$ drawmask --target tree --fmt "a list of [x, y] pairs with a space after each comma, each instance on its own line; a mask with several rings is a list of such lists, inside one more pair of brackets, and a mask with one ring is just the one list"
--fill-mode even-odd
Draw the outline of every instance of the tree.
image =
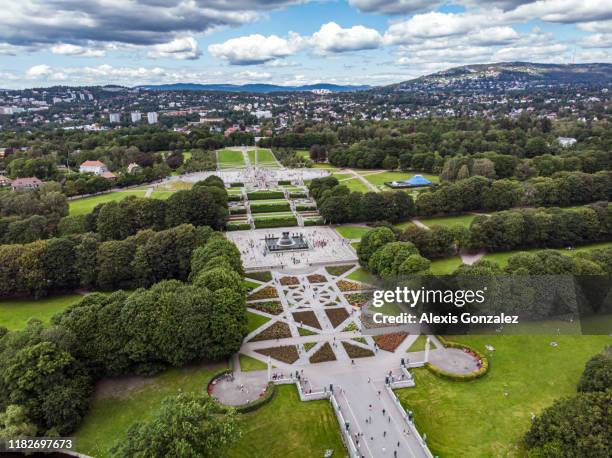
[[129, 428], [125, 437], [112, 451], [113, 456], [124, 458], [166, 457], [171, 458], [224, 458], [229, 448], [241, 435], [238, 420], [233, 410], [220, 407], [213, 398], [203, 394], [183, 393], [176, 396], [165, 398], [160, 408], [149, 421], [136, 423]]
[[612, 346], [608, 346], [603, 352], [592, 357], [586, 364], [585, 369], [582, 375], [577, 389], [582, 392], [604, 391], [612, 386]]
[[398, 159], [394, 156], [387, 155], [383, 161], [381, 166], [385, 169], [390, 170], [395, 170], [398, 168], [399, 164]]
[[411, 242], [391, 242], [380, 247], [373, 253], [368, 262], [368, 266], [371, 272], [384, 278], [388, 278], [399, 274], [401, 265], [412, 255], [419, 255], [416, 247]]
[[31, 437], [36, 435], [37, 429], [35, 425], [30, 422], [25, 413], [25, 409], [21, 406], [17, 405], [9, 405], [4, 412], [0, 412], [0, 438], [22, 438], [30, 436]]
[[208, 289], [213, 292], [223, 288], [229, 288], [235, 291], [242, 292], [242, 277], [234, 271], [223, 267], [216, 267], [209, 270], [203, 270], [195, 277], [194, 284], [199, 287]]
[[382, 246], [395, 241], [396, 237], [392, 230], [386, 227], [379, 227], [368, 232], [363, 236], [357, 251], [360, 263], [364, 266], [368, 266], [370, 257]]

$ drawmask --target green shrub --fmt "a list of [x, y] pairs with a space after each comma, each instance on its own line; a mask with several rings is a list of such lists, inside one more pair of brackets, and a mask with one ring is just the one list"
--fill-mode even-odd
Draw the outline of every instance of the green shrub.
[[289, 180], [281, 180], [277, 183], [280, 185], [291, 185], [291, 181]]
[[244, 183], [240, 182], [231, 182], [230, 185], [230, 187], [244, 187]]
[[235, 202], [236, 201], [242, 201], [243, 199], [242, 195], [240, 194], [229, 194], [227, 200]]
[[292, 216], [283, 217], [263, 218], [255, 219], [255, 224], [256, 228], [271, 228], [287, 226], [296, 226], [297, 222], [296, 218]]
[[308, 219], [304, 220], [304, 226], [310, 226], [323, 225], [323, 219], [321, 218], [318, 218], [314, 219]]
[[251, 205], [251, 213], [260, 213], [277, 212], [290, 211], [290, 203], [286, 202], [280, 202], [259, 204], [255, 204]]
[[245, 207], [230, 207], [230, 214], [246, 214], [247, 212]]
[[275, 199], [284, 197], [284, 193], [281, 191], [257, 191], [253, 192], [246, 193], [249, 200], [258, 200]]
[[289, 196], [292, 198], [306, 198], [307, 196], [307, 192], [295, 191], [294, 192], [290, 192]]
[[488, 372], [489, 366], [488, 359], [479, 352], [467, 345], [447, 340], [442, 336], [438, 336], [438, 339], [443, 346], [447, 348], [453, 348], [471, 351], [473, 353], [481, 360], [482, 364], [480, 368], [468, 374], [456, 374], [445, 371], [435, 366], [430, 363], [426, 363], [425, 367], [432, 373], [440, 378], [457, 381], [469, 381], [474, 380], [483, 376]]
[[245, 222], [242, 222], [238, 223], [234, 222], [232, 223], [228, 223], [226, 227], [227, 230], [230, 231], [243, 230], [247, 230], [251, 228], [250, 224]]
[[313, 204], [303, 204], [299, 205], [296, 205], [296, 210], [299, 211], [307, 211], [316, 209], [316, 206]]

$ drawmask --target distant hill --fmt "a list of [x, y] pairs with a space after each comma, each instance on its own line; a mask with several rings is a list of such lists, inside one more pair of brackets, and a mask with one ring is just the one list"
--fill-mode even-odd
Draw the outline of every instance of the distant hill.
[[327, 90], [331, 92], [343, 92], [358, 91], [370, 89], [370, 86], [347, 86], [322, 83], [318, 84], [298, 86], [284, 86], [269, 84], [248, 84], [242, 85], [222, 84], [175, 83], [177, 84], [146, 85], [136, 86], [138, 88], [150, 90], [177, 91], [181, 90], [198, 91], [246, 92], [255, 93], [290, 92], [298, 92], [318, 90]]
[[389, 89], [407, 89], [424, 85], [449, 86], [456, 86], [464, 84], [471, 85], [483, 83], [502, 83], [506, 84], [514, 82], [529, 85], [545, 84], [552, 85], [587, 83], [607, 84], [612, 83], [612, 64], [600, 63], [576, 64], [546, 64], [523, 62], [509, 62], [505, 63], [477, 64], [456, 67], [385, 87]]

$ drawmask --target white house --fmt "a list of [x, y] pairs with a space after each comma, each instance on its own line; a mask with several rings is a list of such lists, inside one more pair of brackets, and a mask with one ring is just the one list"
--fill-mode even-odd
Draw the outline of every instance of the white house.
[[109, 171], [106, 165], [100, 161], [93, 161], [89, 160], [82, 163], [79, 168], [79, 173], [88, 173], [96, 175], [101, 175]]
[[138, 111], [133, 111], [135, 112], [131, 112], [131, 121], [134, 123], [136, 123], [140, 121], [141, 119], [141, 113]]
[[570, 137], [558, 137], [557, 140], [559, 143], [563, 148], [567, 148], [573, 146], [578, 141], [574, 138]]
[[147, 115], [148, 124], [154, 124], [158, 122], [158, 116], [156, 112], [148, 112]]
[[110, 113], [109, 116], [109, 121], [112, 123], [119, 123], [121, 119], [120, 114], [121, 113]]

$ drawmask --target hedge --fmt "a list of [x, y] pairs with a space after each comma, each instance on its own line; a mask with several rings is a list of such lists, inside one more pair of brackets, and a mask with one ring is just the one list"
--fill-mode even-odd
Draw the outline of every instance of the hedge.
[[307, 197], [307, 193], [303, 192], [290, 192], [289, 195], [292, 198], [305, 198]]
[[257, 399], [246, 404], [241, 405], [235, 407], [235, 410], [240, 413], [245, 413], [252, 412], [258, 409], [264, 405], [268, 403], [275, 397], [276, 393], [276, 386], [273, 382], [269, 382], [263, 395]]
[[322, 218], [319, 218], [315, 219], [308, 219], [304, 220], [304, 226], [309, 226], [322, 225], [324, 224]]
[[284, 217], [270, 218], [265, 218], [255, 219], [255, 228], [271, 228], [287, 226], [296, 226], [297, 222], [296, 218], [292, 216], [288, 216]]
[[291, 181], [289, 180], [281, 180], [277, 183], [280, 185], [290, 185], [291, 183]]
[[305, 211], [312, 210], [316, 209], [316, 206], [314, 204], [310, 204], [306, 205], [302, 204], [303, 205], [296, 205], [296, 210], [299, 211]]
[[244, 187], [244, 183], [240, 182], [231, 182], [230, 185], [230, 187]]
[[253, 192], [246, 193], [249, 200], [263, 200], [270, 199], [283, 198], [285, 194], [281, 191], [257, 191]]
[[260, 213], [275, 212], [290, 211], [290, 206], [289, 202], [283, 202], [271, 203], [259, 204], [255, 204], [251, 205], [251, 213]]
[[247, 212], [246, 208], [244, 207], [231, 207], [229, 208], [230, 214], [246, 214]]
[[468, 350], [476, 355], [480, 359], [482, 364], [481, 367], [477, 370], [467, 374], [456, 374], [445, 371], [435, 366], [428, 362], [425, 366], [431, 373], [441, 378], [456, 381], [469, 381], [474, 380], [483, 376], [488, 372], [489, 366], [488, 359], [478, 351], [465, 344], [449, 341], [442, 336], [438, 336], [438, 339], [445, 348], [455, 348], [464, 350]]
[[242, 222], [241, 223], [231, 222], [226, 225], [226, 230], [229, 231], [243, 230], [247, 230], [251, 228], [251, 224]]
[[242, 195], [240, 194], [229, 194], [228, 197], [228, 201], [242, 201], [243, 199]]

